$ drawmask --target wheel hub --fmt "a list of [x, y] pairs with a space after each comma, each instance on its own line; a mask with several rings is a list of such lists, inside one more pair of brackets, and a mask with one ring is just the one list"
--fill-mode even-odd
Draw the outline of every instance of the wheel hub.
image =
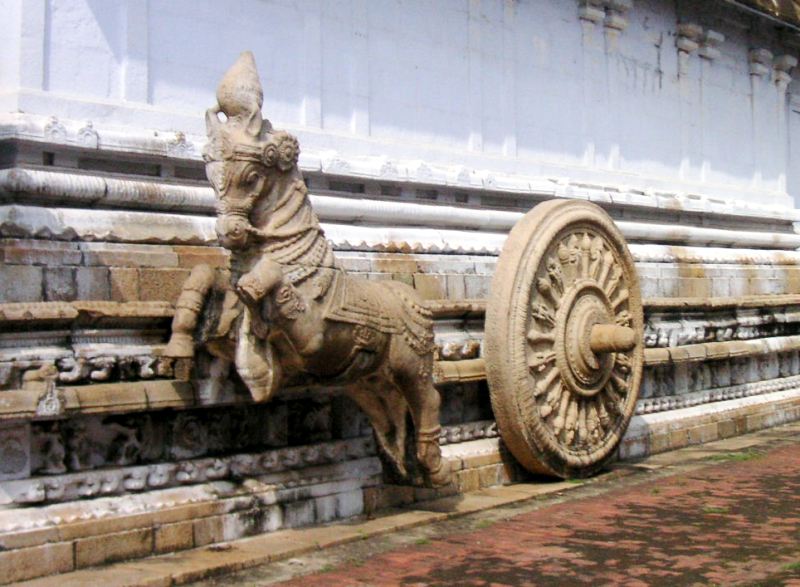
[[563, 305], [559, 309], [557, 323], [560, 327], [556, 343], [558, 366], [564, 381], [571, 391], [585, 397], [592, 397], [600, 391], [610, 376], [614, 360], [612, 354], [604, 353], [596, 354], [591, 347], [591, 333], [594, 326], [609, 323], [611, 319], [611, 309], [606, 295], [594, 282], [584, 281], [576, 284], [565, 297]]

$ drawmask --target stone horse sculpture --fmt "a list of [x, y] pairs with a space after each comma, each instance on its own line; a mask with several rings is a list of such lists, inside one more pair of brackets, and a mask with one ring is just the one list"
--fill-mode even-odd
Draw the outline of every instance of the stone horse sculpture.
[[256, 402], [269, 401], [281, 385], [295, 378], [342, 386], [371, 419], [380, 448], [402, 478], [410, 477], [405, 464], [406, 423], [409, 410], [415, 427], [416, 460], [426, 485], [441, 486], [451, 478], [440, 453], [439, 395], [432, 382], [433, 336], [431, 316], [413, 289], [399, 282], [373, 282], [348, 276], [340, 267], [310, 205], [307, 189], [298, 165], [299, 141], [287, 132], [276, 130], [262, 116], [263, 95], [252, 52], [243, 53], [223, 78], [217, 90], [218, 106], [206, 112], [208, 143], [204, 152], [207, 174], [218, 198], [216, 230], [221, 245], [230, 250], [229, 283], [223, 285], [208, 266], [197, 266], [185, 284], [177, 305], [172, 337], [165, 352], [166, 356], [192, 358], [198, 324], [203, 321], [206, 334], [202, 339], [212, 354], [232, 363]]

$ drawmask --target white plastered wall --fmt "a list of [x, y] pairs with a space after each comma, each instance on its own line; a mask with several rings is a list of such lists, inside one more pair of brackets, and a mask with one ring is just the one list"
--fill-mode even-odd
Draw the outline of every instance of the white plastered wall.
[[[305, 151], [334, 150], [345, 157], [376, 155], [501, 172], [654, 189], [669, 189], [790, 206], [798, 182], [796, 144], [800, 139], [788, 94], [780, 92], [771, 71], [762, 76], [750, 75], [749, 50], [763, 46], [776, 54], [791, 52], [753, 20], [729, 9], [708, 10], [699, 14], [678, 13], [673, 1], [637, 0], [623, 16], [627, 24], [622, 31], [579, 18], [578, 0], [139, 0], [0, 0], [0, 49], [0, 109], [75, 120], [91, 120], [96, 125], [203, 133], [202, 112], [213, 103], [216, 83], [241, 50], [254, 50], [265, 90], [265, 112], [275, 125], [299, 133]], [[676, 45], [677, 23], [690, 19], [727, 37], [713, 59], [692, 52], [680, 67]]]

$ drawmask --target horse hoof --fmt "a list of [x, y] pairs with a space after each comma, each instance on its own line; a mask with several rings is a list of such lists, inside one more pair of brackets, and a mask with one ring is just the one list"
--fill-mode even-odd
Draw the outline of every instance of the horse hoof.
[[449, 465], [444, 461], [442, 461], [437, 469], [428, 473], [428, 479], [431, 486], [435, 488], [443, 487], [448, 485], [452, 482]]

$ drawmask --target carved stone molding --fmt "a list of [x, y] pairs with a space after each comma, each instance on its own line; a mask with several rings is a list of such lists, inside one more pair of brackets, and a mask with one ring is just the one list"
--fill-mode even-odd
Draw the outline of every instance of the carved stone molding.
[[724, 42], [726, 36], [714, 30], [707, 29], [696, 23], [683, 23], [678, 25], [676, 43], [678, 51], [678, 67], [679, 75], [687, 75], [690, 56], [696, 52], [702, 58], [709, 61], [717, 59], [722, 55], [719, 48]]
[[709, 61], [717, 59], [721, 56], [720, 46], [724, 43], [725, 37], [722, 33], [709, 29], [705, 29], [702, 39], [700, 47], [698, 51], [699, 56]]
[[[485, 209], [492, 208], [493, 199], [509, 200], [502, 194], [511, 192], [532, 198], [558, 197], [588, 199], [619, 206], [633, 205], [651, 208], [683, 209], [688, 211], [721, 212], [741, 217], [783, 220], [799, 216], [797, 211], [788, 208], [769, 206], [732, 199], [721, 200], [695, 193], [690, 197], [678, 191], [650, 190], [637, 190], [622, 186], [563, 181], [555, 182], [529, 176], [509, 175], [473, 170], [466, 174], [475, 180], [469, 182], [455, 181], [464, 168], [452, 167], [437, 175], [437, 192], [452, 198], [463, 187], [486, 190], [486, 194], [480, 197]], [[122, 178], [71, 173], [63, 170], [17, 168], [0, 170], [0, 187], [9, 192], [26, 194], [26, 199], [40, 196], [55, 197], [78, 204], [93, 196], [111, 205], [124, 208], [136, 205], [132, 195], [141, 191], [148, 193], [148, 209], [170, 211], [179, 206], [185, 211], [206, 214], [214, 211], [213, 191], [208, 188], [194, 185], [179, 185], [166, 181], [143, 180], [139, 177]], [[360, 200], [338, 200], [330, 195], [317, 199], [312, 195], [323, 219], [329, 219], [331, 211], [360, 215], [379, 212], [384, 221], [402, 222], [412, 217], [416, 219], [421, 211], [435, 212], [436, 208], [430, 204], [423, 205], [407, 202], [369, 201], [369, 206], [358, 205]], [[352, 188], [367, 191], [379, 191], [383, 182], [378, 165], [386, 165], [385, 161], [363, 157], [359, 162], [361, 169], [351, 174], [359, 180], [350, 182]], [[483, 214], [483, 229], [496, 226], [499, 210], [490, 212], [491, 222], [485, 216], [490, 210], [473, 211], [463, 208], [442, 206], [452, 216], [447, 224], [476, 212]], [[397, 188], [425, 180], [415, 174], [420, 169], [399, 161], [392, 164], [405, 170]], [[327, 191], [336, 191], [336, 181], [318, 176], [314, 184]], [[440, 214], [433, 222], [447, 222], [449, 216]]]
[[[2, 491], [18, 504], [69, 501], [76, 499], [115, 495], [133, 492], [209, 482], [223, 479], [252, 477], [273, 474], [282, 475], [275, 482], [286, 487], [301, 484], [311, 484], [324, 480], [314, 475], [314, 467], [373, 457], [375, 452], [374, 443], [371, 437], [363, 437], [350, 440], [272, 450], [259, 453], [247, 453], [215, 458], [214, 457], [118, 468], [110, 468], [32, 478], [28, 480], [11, 481], [2, 486]], [[307, 469], [301, 477], [290, 472], [296, 469]]]
[[774, 66], [774, 79], [779, 92], [784, 95], [788, 87], [792, 80], [792, 72], [798, 63], [798, 59], [792, 55], [780, 55], [775, 57], [773, 64]]
[[97, 149], [100, 144], [100, 140], [98, 132], [95, 129], [91, 121], [87, 121], [86, 125], [79, 129], [77, 133], [77, 142], [83, 147], [91, 149]]
[[756, 49], [752, 49], [749, 53], [749, 58], [750, 72], [751, 76], [764, 78], [770, 74], [773, 68], [773, 56], [772, 52], [764, 48], [760, 48]]
[[678, 25], [677, 31], [676, 44], [678, 52], [678, 71], [679, 75], [686, 75], [688, 71], [689, 56], [700, 48], [703, 38], [703, 29], [700, 25], [693, 23], [683, 23]]
[[761, 381], [686, 393], [681, 395], [640, 399], [635, 412], [640, 415], [686, 408], [709, 403], [759, 395], [796, 388], [800, 385], [800, 376], [791, 376], [786, 378], [767, 381]]
[[[558, 179], [485, 169], [429, 162], [423, 167], [436, 172], [432, 174], [441, 190], [466, 188], [536, 195], [540, 197], [577, 197], [605, 203], [624, 204], [627, 200], [639, 206], [691, 209], [699, 205], [710, 211], [715, 208], [713, 195], [696, 191], [703, 188], [698, 185], [666, 187], [661, 182], [632, 191], [627, 185], [614, 184], [600, 185], [598, 180], [588, 183], [584, 178], [570, 177], [565, 170]], [[423, 168], [418, 160], [390, 159], [384, 156], [352, 156], [330, 150], [312, 151], [305, 149], [299, 162], [304, 172], [327, 190], [327, 175], [331, 172], [331, 179], [340, 182], [347, 177], [333, 177], [333, 169], [328, 166], [328, 161], [339, 160], [344, 170], [355, 179], [372, 182], [370, 186], [379, 191], [382, 183], [390, 181], [407, 183], [411, 186], [422, 185], [430, 180], [416, 174]], [[131, 162], [141, 161], [141, 157], [162, 158], [168, 155], [168, 143], [175, 140], [175, 135], [168, 133], [154, 134], [143, 129], [129, 128], [99, 127], [95, 123], [92, 128], [99, 134], [99, 142], [103, 149], [114, 153], [114, 157]], [[167, 191], [158, 181], [148, 181], [146, 186], [137, 188], [147, 191], [149, 209], [172, 209], [176, 207], [213, 212], [213, 194], [206, 188], [170, 183]], [[46, 152], [58, 151], [61, 143], [49, 143], [44, 129], [50, 124], [48, 117], [22, 113], [0, 113], [0, 138], [23, 141]], [[791, 207], [757, 204], [750, 187], [746, 194], [738, 197], [734, 192], [716, 205], [716, 211], [748, 217], [767, 215], [774, 218], [787, 218], [787, 214], [798, 214]], [[57, 173], [50, 171], [45, 179], [28, 188], [32, 195], [53, 186], [58, 197], [70, 197], [70, 186], [56, 177]], [[62, 119], [67, 132], [67, 146], [82, 146], [79, 130], [89, 127], [85, 121]], [[202, 164], [201, 153], [206, 137], [185, 135], [192, 148], [187, 153], [200, 174]], [[4, 176], [26, 174], [32, 177], [45, 171], [21, 169], [0, 170], [0, 184], [5, 190], [15, 191]], [[101, 183], [98, 196], [116, 203], [125, 193], [109, 183], [106, 196]], [[169, 192], [180, 192], [180, 198], [168, 199]], [[693, 198], [684, 200], [684, 190], [690, 190]], [[604, 8], [597, 22], [605, 20]], [[131, 181], [140, 181], [135, 175], [125, 179]], [[602, 4], [589, 2], [588, 7]], [[134, 191], [128, 186], [128, 197]]]
[[[91, 441], [87, 438], [72, 441], [75, 448], [86, 445], [82, 455], [71, 454], [70, 459], [85, 461], [78, 466], [87, 470], [67, 473], [67, 468], [58, 459], [71, 450], [60, 446], [53, 435], [55, 429], [49, 426], [38, 431], [35, 446], [40, 453], [37, 460], [49, 475], [11, 483], [0, 487], [16, 503], [21, 504], [65, 501], [203, 483], [224, 479], [236, 479], [277, 475], [274, 482], [289, 488], [299, 483], [313, 484], [316, 468], [374, 457], [377, 449], [371, 436], [249, 453], [215, 457], [191, 458], [197, 452], [206, 452], [208, 441], [201, 424], [188, 415], [181, 415], [174, 424], [180, 431], [179, 451], [170, 453], [175, 460], [143, 465], [95, 469], [88, 467], [93, 459]], [[0, 430], [0, 457], [7, 457], [8, 461], [0, 461], [0, 480], [22, 479], [28, 476], [30, 443], [29, 430], [24, 426]], [[444, 427], [439, 441], [443, 445], [497, 437], [497, 429], [494, 420], [485, 420]], [[119, 465], [125, 465], [125, 459], [144, 450], [134, 430], [120, 427], [118, 445]], [[304, 474], [298, 475], [290, 472], [301, 469]], [[94, 426], [83, 430], [99, 430]]]
[[605, 33], [609, 48], [613, 50], [616, 46], [619, 35], [628, 25], [627, 14], [633, 7], [633, 0], [580, 0], [578, 10], [578, 17], [585, 25], [592, 26], [602, 24]]
[[44, 136], [50, 141], [56, 143], [63, 143], [67, 142], [67, 131], [65, 127], [56, 116], [51, 116], [44, 128]]

